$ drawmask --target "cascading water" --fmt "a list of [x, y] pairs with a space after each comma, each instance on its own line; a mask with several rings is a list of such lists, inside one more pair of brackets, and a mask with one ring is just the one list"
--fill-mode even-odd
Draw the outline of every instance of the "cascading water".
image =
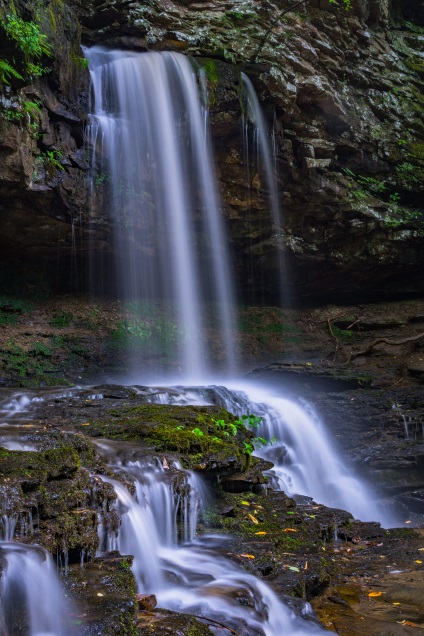
[[[115, 465], [115, 469], [119, 470], [123, 468], [134, 476], [136, 492], [133, 496], [121, 482], [107, 477], [100, 477], [114, 486], [122, 515], [122, 522], [116, 539], [109, 540], [109, 544], [124, 554], [129, 553], [134, 555], [133, 571], [140, 591], [156, 595], [160, 607], [192, 613], [210, 618], [223, 620], [227, 626], [239, 628], [241, 623], [247, 627], [246, 634], [253, 636], [279, 636], [284, 633], [293, 636], [321, 635], [325, 631], [315, 623], [299, 618], [281, 602], [273, 591], [263, 582], [244, 571], [217, 551], [224, 539], [217, 537], [205, 537], [201, 540], [194, 540], [194, 534], [199, 502], [207, 496], [200, 478], [189, 473], [187, 479], [192, 491], [198, 488], [199, 492], [191, 492], [182, 502], [176, 495], [172, 485], [163, 481], [165, 471], [160, 464], [145, 460]], [[177, 515], [179, 505], [184, 525], [183, 537], [192, 532], [191, 543], [177, 545]], [[228, 633], [228, 629], [213, 628], [213, 632], [221, 636]], [[188, 514], [183, 513], [194, 500], [196, 503]], [[310, 613], [309, 605], [305, 604], [304, 612], [306, 619]]]
[[2, 572], [0, 586], [0, 636], [6, 636], [10, 634], [24, 634], [28, 636], [69, 636], [75, 633], [71, 625], [66, 622], [65, 618], [69, 613], [69, 609], [61, 592], [60, 585], [55, 572], [55, 567], [50, 556], [46, 551], [41, 548], [23, 545], [12, 542], [0, 542], [0, 556], [5, 564]]
[[179, 324], [183, 330], [179, 363], [184, 377], [196, 378], [210, 370], [212, 356], [202, 337], [205, 302], [212, 303], [215, 307], [225, 369], [231, 370], [234, 363], [234, 328], [233, 303], [225, 238], [212, 164], [210, 148], [194, 70], [186, 56], [169, 52], [138, 54], [94, 48], [84, 51], [90, 64], [95, 106], [90, 133], [94, 165], [98, 150], [103, 157], [96, 177], [108, 182], [111, 200], [119, 289], [123, 300], [170, 300], [176, 307]]
[[150, 399], [177, 404], [216, 404], [239, 416], [252, 413], [263, 419], [257, 431], [257, 435], [267, 440], [276, 440], [271, 445], [260, 448], [255, 454], [274, 463], [273, 473], [277, 478], [277, 486], [290, 495], [300, 494], [310, 496], [318, 502], [328, 506], [345, 509], [361, 520], [378, 520], [386, 527], [394, 527], [399, 521], [387, 508], [379, 505], [372, 490], [353, 474], [340, 457], [339, 451], [333, 445], [326, 430], [321, 421], [310, 405], [274, 395], [268, 390], [247, 383], [242, 387], [236, 385], [231, 389], [219, 387], [180, 388], [180, 392], [166, 395], [154, 396]]
[[[288, 280], [283, 251], [282, 219], [280, 199], [278, 190], [277, 171], [275, 152], [275, 140], [274, 135], [271, 136], [254, 88], [249, 78], [243, 72], [241, 76], [247, 100], [247, 121], [243, 116], [243, 137], [245, 150], [247, 170], [249, 176], [249, 166], [250, 162], [248, 124], [248, 120], [253, 124], [255, 133], [251, 147], [256, 153], [256, 161], [259, 171], [263, 174], [271, 210], [271, 220], [273, 228], [273, 234], [278, 252], [278, 262], [280, 274], [280, 300], [284, 305], [288, 305]], [[250, 189], [250, 179], [247, 187]]]

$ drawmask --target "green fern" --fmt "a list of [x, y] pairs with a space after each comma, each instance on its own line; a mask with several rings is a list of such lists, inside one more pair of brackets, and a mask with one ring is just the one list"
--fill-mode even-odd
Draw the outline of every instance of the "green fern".
[[3, 59], [0, 59], [0, 83], [9, 85], [10, 81], [9, 80], [13, 77], [17, 79], [23, 80], [23, 78], [16, 69]]

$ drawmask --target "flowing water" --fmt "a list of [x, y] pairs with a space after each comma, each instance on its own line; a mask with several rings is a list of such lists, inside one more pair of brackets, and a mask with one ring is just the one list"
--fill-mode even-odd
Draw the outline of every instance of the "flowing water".
[[246, 383], [242, 385], [235, 383], [229, 387], [202, 387], [180, 388], [178, 392], [164, 393], [151, 399], [164, 403], [185, 404], [216, 404], [239, 416], [252, 414], [263, 419], [256, 431], [258, 436], [273, 442], [256, 450], [255, 455], [270, 461], [275, 465], [272, 472], [276, 479], [273, 484], [290, 495], [306, 495], [327, 506], [349, 510], [357, 519], [373, 521], [378, 520], [386, 527], [393, 527], [400, 522], [385, 506], [379, 504], [376, 496], [372, 489], [354, 474], [332, 442], [329, 434], [320, 418], [308, 403], [279, 396], [256, 384]]
[[[225, 235], [211, 156], [210, 144], [194, 69], [186, 56], [169, 52], [139, 54], [95, 48], [85, 50], [90, 66], [95, 105], [89, 135], [93, 153], [93, 164], [98, 164], [97, 156], [102, 155], [94, 181], [107, 182], [109, 188], [119, 293], [124, 301], [169, 301], [176, 310], [176, 320], [180, 330], [179, 364], [185, 377], [197, 378], [211, 368], [211, 352], [202, 335], [205, 302], [215, 307], [215, 320], [222, 348], [223, 367], [231, 372], [235, 360], [233, 298]], [[174, 345], [169, 323], [161, 327], [162, 345]], [[144, 324], [139, 320], [131, 328], [141, 335]]]
[[[270, 131], [266, 121], [255, 90], [252, 83], [246, 74], [242, 73], [241, 76], [247, 100], [247, 119], [254, 126], [254, 132], [253, 142], [250, 146], [256, 155], [256, 163], [265, 183], [271, 212], [270, 219], [273, 233], [272, 235], [278, 251], [278, 257], [280, 289], [280, 301], [283, 305], [288, 306], [288, 283], [287, 270], [283, 252], [283, 223], [278, 186], [275, 136]], [[250, 176], [248, 170], [250, 162], [248, 126], [243, 120], [243, 137], [246, 157], [245, 161], [247, 166], [248, 188], [250, 188]]]
[[[122, 482], [101, 475], [102, 479], [112, 484], [117, 495], [122, 521], [117, 537], [109, 537], [106, 543], [123, 554], [130, 553], [134, 555], [133, 571], [140, 591], [147, 594], [155, 593], [160, 607], [191, 613], [212, 619], [236, 629], [243, 625], [250, 636], [279, 636], [285, 633], [296, 636], [319, 635], [325, 631], [312, 620], [312, 613], [308, 604], [303, 606], [303, 617], [298, 616], [282, 603], [268, 585], [246, 572], [222, 554], [226, 538], [217, 536], [207, 536], [196, 540], [195, 535], [199, 506], [209, 495], [199, 476], [187, 472], [186, 483], [190, 488], [182, 495], [178, 495], [173, 484], [167, 478], [167, 468], [149, 458], [121, 462], [112, 466], [119, 472], [122, 468], [135, 479], [136, 492], [132, 496]], [[182, 524], [182, 538], [189, 538], [189, 542], [179, 543], [177, 517], [179, 511]], [[217, 627], [212, 630], [220, 636], [226, 634], [228, 630]], [[107, 443], [102, 443], [105, 451]]]
[[[215, 303], [217, 340], [221, 342], [223, 365], [231, 375], [235, 357], [232, 283], [219, 200], [215, 185], [205, 112], [202, 108], [195, 71], [186, 56], [168, 52], [140, 54], [94, 48], [87, 50], [95, 104], [89, 133], [95, 171], [92, 187], [94, 197], [96, 185], [107, 184], [116, 257], [117, 284], [125, 302], [165, 301], [176, 307], [177, 325], [183, 328], [178, 353], [184, 379], [198, 381], [212, 374], [212, 348], [202, 336], [206, 303]], [[196, 537], [196, 525], [210, 494], [199, 476], [176, 465], [169, 466], [152, 457], [126, 455], [125, 445], [105, 441], [98, 443], [116, 477], [97, 476], [114, 486], [122, 522], [117, 535], [100, 524], [100, 549], [134, 555], [133, 570], [139, 591], [156, 594], [160, 607], [201, 615], [236, 628], [242, 624], [248, 636], [306, 636], [324, 633], [305, 603], [300, 617], [282, 602], [268, 585], [243, 570], [225, 555], [226, 537]], [[348, 509], [361, 519], [378, 519], [389, 526], [393, 522], [377, 505], [372, 491], [350, 472], [332, 443], [320, 419], [308, 404], [274, 395], [257, 386], [235, 384], [231, 387], [203, 386], [143, 389], [153, 402], [181, 404], [219, 404], [237, 415], [252, 414], [262, 418], [257, 435], [276, 442], [258, 449], [256, 454], [273, 462], [272, 484], [290, 494], [307, 495], [326, 505]], [[26, 636], [68, 636], [73, 632], [59, 620], [67, 613], [50, 558], [43, 550], [14, 543], [15, 520], [7, 514], [3, 516], [3, 540], [0, 550], [4, 566], [1, 581], [1, 634], [13, 634], [22, 610]], [[259, 104], [249, 79], [243, 76], [251, 120], [254, 124], [269, 197], [274, 230], [281, 241], [280, 206], [268, 136]], [[1, 407], [2, 445], [12, 450], [35, 450], [22, 433], [20, 419], [39, 399], [19, 393]], [[141, 313], [125, 327], [130, 335], [160, 332], [164, 342], [170, 340], [164, 324], [151, 325]], [[118, 477], [123, 472], [133, 480], [134, 493]], [[215, 627], [218, 636], [229, 631]], [[10, 433], [12, 426], [19, 432], [17, 438]], [[102, 400], [102, 394], [94, 392], [93, 399]], [[285, 277], [281, 261], [282, 289]]]
[[0, 636], [7, 636], [18, 634], [24, 634], [28, 636], [69, 636], [74, 633], [72, 628], [66, 623], [65, 618], [69, 612], [69, 608], [66, 603], [55, 571], [55, 567], [49, 554], [42, 548], [24, 545], [14, 542], [0, 542], [0, 557], [3, 563], [3, 568], [0, 586]]
[[[212, 497], [200, 476], [182, 469], [179, 464], [168, 465], [166, 461], [142, 454], [135, 445], [101, 440], [97, 445], [117, 478], [98, 476], [112, 485], [117, 495], [117, 505], [122, 521], [117, 535], [101, 524], [99, 528], [101, 551], [119, 550], [123, 554], [134, 554], [133, 570], [139, 592], [156, 594], [159, 607], [191, 613], [217, 621], [235, 629], [244, 624], [248, 636], [280, 636], [283, 632], [295, 636], [304, 636], [325, 633], [314, 620], [308, 603], [303, 606], [303, 616], [296, 614], [278, 598], [268, 585], [243, 570], [225, 555], [226, 537], [216, 536], [196, 537], [196, 529], [199, 516]], [[371, 492], [345, 466], [317, 416], [307, 404], [274, 395], [255, 385], [248, 384], [241, 386], [145, 387], [137, 389], [151, 403], [176, 404], [221, 405], [237, 415], [254, 414], [263, 419], [257, 434], [269, 439], [276, 437], [276, 442], [255, 452], [273, 463], [273, 486], [292, 494], [306, 494], [327, 505], [348, 509], [361, 518], [378, 518], [386, 524], [391, 522], [378, 507]], [[38, 602], [31, 582], [36, 568], [44, 570], [37, 576], [44, 577], [41, 587], [52, 585], [60, 596], [58, 583], [45, 553], [11, 543], [16, 528], [9, 516], [3, 526], [6, 541], [0, 544], [7, 556], [8, 568], [2, 578], [2, 595], [5, 620], [16, 621], [7, 609], [13, 588], [20, 589], [21, 604], [32, 622], [32, 607]], [[18, 435], [25, 419], [44, 397], [15, 394], [2, 407], [3, 423], [15, 422]], [[68, 399], [86, 401], [88, 394], [94, 401], [104, 399], [101, 391], [74, 390], [49, 394], [48, 400]], [[43, 632], [36, 623], [26, 634], [39, 636], [43, 633], [67, 636], [71, 631], [50, 624], [51, 618], [48, 612]], [[136, 490], [131, 493], [118, 477], [122, 472], [133, 481]], [[223, 636], [226, 632], [217, 626], [214, 633]], [[60, 616], [65, 613], [59, 597]]]

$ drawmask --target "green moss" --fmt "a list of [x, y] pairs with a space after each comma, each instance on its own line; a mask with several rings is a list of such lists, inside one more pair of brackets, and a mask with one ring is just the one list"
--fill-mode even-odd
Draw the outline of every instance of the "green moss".
[[410, 155], [415, 158], [417, 159], [424, 160], [424, 143], [421, 143], [417, 144], [410, 144], [409, 147]]
[[70, 384], [65, 378], [54, 376], [59, 371], [51, 361], [53, 350], [41, 341], [36, 341], [31, 344], [28, 350], [25, 350], [12, 339], [7, 339], [0, 347], [0, 370], [3, 376], [25, 387], [52, 386], [70, 386]]
[[10, 451], [0, 447], [0, 480], [14, 478], [22, 479], [35, 485], [44, 483], [49, 479], [72, 477], [80, 466], [80, 459], [75, 449], [70, 447], [65, 447], [42, 452], [18, 451]]
[[210, 462], [227, 463], [232, 457], [241, 468], [248, 460], [245, 450], [244, 442], [250, 440], [253, 434], [242, 427], [233, 423], [239, 421], [224, 409], [216, 407], [174, 406], [166, 405], [148, 404], [119, 410], [110, 410], [101, 421], [97, 420], [84, 427], [84, 432], [92, 436], [114, 439], [142, 441], [158, 452], [169, 452], [179, 454], [185, 466], [192, 467]]

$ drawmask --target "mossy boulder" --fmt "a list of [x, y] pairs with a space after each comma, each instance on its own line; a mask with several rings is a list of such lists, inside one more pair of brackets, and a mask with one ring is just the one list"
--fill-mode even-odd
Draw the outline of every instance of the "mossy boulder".
[[[0, 447], [0, 503], [3, 513], [3, 538], [11, 538], [15, 535], [20, 535], [20, 541], [42, 545], [53, 554], [65, 553], [69, 557], [79, 559], [82, 552], [94, 556], [98, 546], [98, 505], [105, 517], [109, 514], [112, 502], [116, 497], [107, 484], [103, 487], [92, 480], [88, 471], [81, 467], [81, 457], [86, 460], [94, 457], [90, 441], [84, 444], [81, 435], [74, 436], [75, 444], [66, 445], [64, 439], [56, 440], [60, 447], [37, 451], [11, 451]], [[47, 433], [47, 444], [53, 442]], [[81, 448], [81, 456], [75, 447]]]
[[180, 460], [184, 467], [201, 470], [208, 474], [223, 474], [241, 472], [246, 468], [251, 458], [245, 448], [254, 435], [241, 421], [224, 409], [217, 407], [161, 405], [157, 404], [144, 404], [139, 406], [111, 409], [104, 412], [102, 419], [84, 423], [84, 432], [94, 437], [131, 441], [138, 441], [153, 448], [157, 453], [171, 454]]

